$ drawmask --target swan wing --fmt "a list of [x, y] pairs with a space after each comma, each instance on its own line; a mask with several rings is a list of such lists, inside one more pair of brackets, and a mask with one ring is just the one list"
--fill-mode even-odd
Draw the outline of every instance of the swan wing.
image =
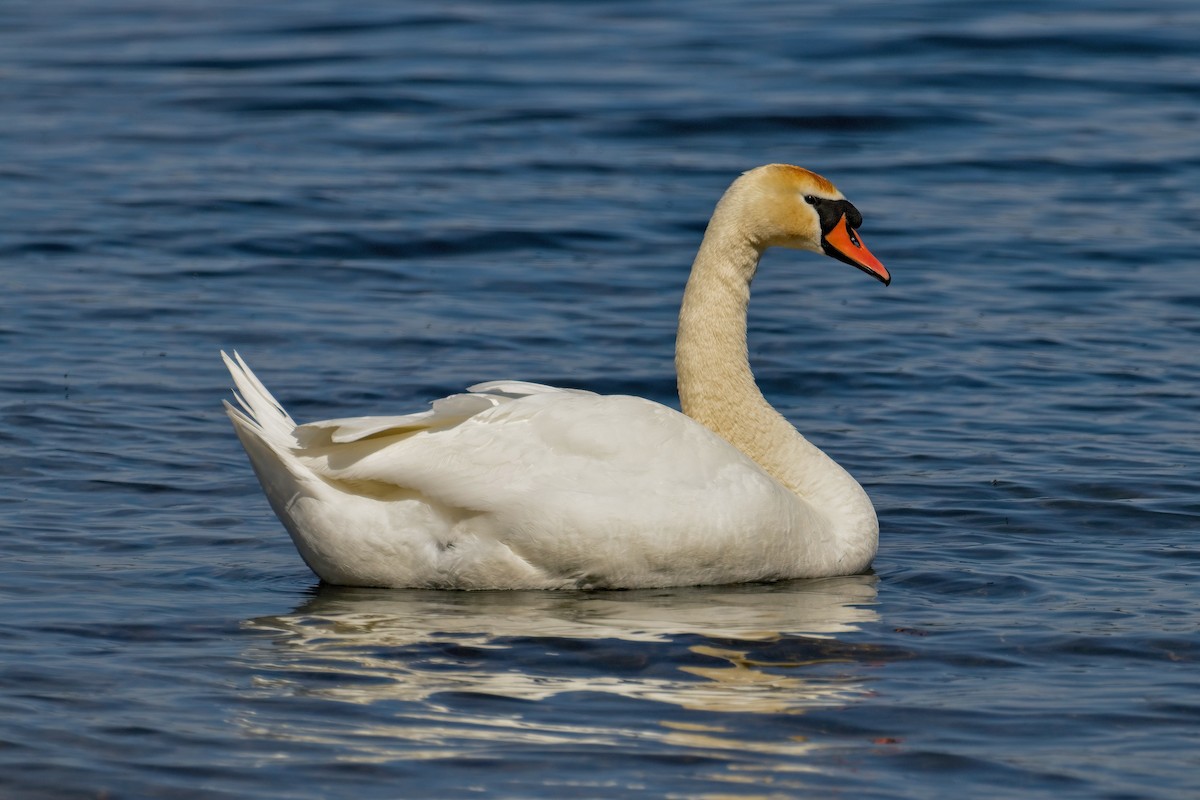
[[[437, 522], [426, 531], [396, 531], [394, 535], [429, 535], [441, 549], [496, 554], [528, 566], [540, 585], [632, 586], [762, 579], [764, 562], [787, 566], [777, 545], [796, 528], [797, 500], [757, 465], [718, 436], [679, 412], [642, 398], [544, 390], [501, 402], [449, 424], [434, 424], [436, 410], [420, 428], [409, 419], [400, 425], [360, 421], [356, 430], [375, 432], [355, 439], [316, 441], [293, 452], [315, 475], [360, 497], [417, 499], [437, 512]], [[457, 580], [488, 585], [498, 582], [482, 561], [456, 561]]]

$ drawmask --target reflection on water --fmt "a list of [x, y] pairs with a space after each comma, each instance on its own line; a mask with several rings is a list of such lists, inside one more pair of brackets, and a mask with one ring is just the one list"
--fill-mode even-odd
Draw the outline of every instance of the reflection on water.
[[[244, 654], [256, 676], [260, 692], [370, 707], [361, 723], [348, 730], [328, 725], [328, 712], [319, 716], [321, 728], [307, 729], [294, 718], [274, 728], [262, 715], [243, 721], [253, 734], [350, 747], [355, 761], [457, 757], [485, 742], [517, 744], [613, 744], [629, 737], [631, 720], [655, 720], [654, 729], [637, 733], [663, 747], [797, 756], [812, 748], [803, 740], [754, 740], [719, 724], [691, 722], [677, 711], [787, 713], [846, 704], [864, 695], [859, 662], [878, 656], [835, 638], [875, 619], [876, 578], [872, 575], [772, 585], [593, 593], [399, 591], [324, 587], [291, 614], [253, 619], [247, 625], [275, 635], [259, 639]], [[605, 711], [542, 720], [529, 705], [577, 692], [581, 702]]]
[[250, 625], [288, 632], [281, 641], [301, 648], [332, 643], [328, 637], [343, 644], [407, 645], [449, 636], [459, 643], [487, 644], [498, 639], [533, 636], [654, 642], [689, 634], [708, 637], [759, 640], [787, 635], [828, 636], [853, 630], [878, 618], [869, 607], [876, 601], [876, 576], [858, 576], [757, 585], [604, 592], [448, 592], [320, 586], [313, 598], [291, 614], [254, 619]]

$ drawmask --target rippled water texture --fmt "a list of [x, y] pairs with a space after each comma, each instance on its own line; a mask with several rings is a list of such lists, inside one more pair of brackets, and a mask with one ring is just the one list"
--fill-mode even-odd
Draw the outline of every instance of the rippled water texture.
[[[665, 3], [105, 2], [0, 3], [0, 599], [0, 796], [26, 798], [628, 797], [1189, 798], [1200, 795], [1200, 573], [1199, 368], [1200, 11], [1190, 2]], [[832, 177], [865, 214], [864, 237], [896, 277], [887, 289], [844, 266], [803, 253], [770, 253], [755, 285], [750, 351], [764, 391], [797, 426], [863, 480], [882, 518], [882, 547], [872, 576], [777, 585], [586, 594], [396, 592], [319, 587], [272, 516], [218, 403], [229, 393], [217, 350], [238, 348], [299, 419], [405, 412], [478, 380], [513, 377], [675, 401], [671, 353], [680, 288], [714, 201], [738, 171], [773, 160], [800, 163]]]

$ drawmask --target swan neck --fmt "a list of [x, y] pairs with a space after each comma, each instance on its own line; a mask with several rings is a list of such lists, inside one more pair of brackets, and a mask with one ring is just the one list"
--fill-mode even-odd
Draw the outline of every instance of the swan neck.
[[747, 319], [751, 283], [762, 252], [748, 240], [729, 236], [727, 232], [710, 225], [694, 264], [681, 307], [676, 347], [676, 366], [679, 396], [683, 412], [725, 439], [795, 494], [805, 494], [803, 463], [814, 458], [826, 460], [764, 397], [755, 380], [749, 362], [747, 342]]
[[747, 317], [751, 284], [763, 250], [751, 237], [741, 235], [736, 225], [726, 225], [719, 205], [699, 250], [684, 293], [676, 345], [676, 366], [679, 393], [682, 411], [726, 440], [765, 470], [808, 507], [825, 516], [835, 545], [828, 555], [840, 564], [867, 565], [874, 553], [878, 525], [872, 504], [863, 489], [844, 469], [804, 437], [767, 402], [756, 383], [749, 362], [747, 344]]
[[757, 386], [749, 364], [747, 342], [747, 319], [751, 284], [762, 252], [746, 237], [739, 237], [720, 224], [722, 206], [718, 206], [700, 247], [685, 289], [680, 314], [676, 346], [676, 369], [681, 406], [684, 413], [713, 430], [754, 458], [738, 435], [738, 420], [748, 415], [756, 417], [774, 413]]

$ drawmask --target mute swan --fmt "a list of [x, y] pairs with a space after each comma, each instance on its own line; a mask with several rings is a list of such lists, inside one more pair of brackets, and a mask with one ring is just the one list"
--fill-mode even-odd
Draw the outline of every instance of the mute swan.
[[231, 372], [241, 410], [224, 404], [271, 505], [311, 569], [327, 583], [358, 586], [481, 589], [637, 588], [746, 582], [855, 574], [867, 569], [876, 551], [879, 525], [867, 494], [847, 472], [795, 430], [761, 395], [747, 362], [746, 325], [750, 284], [765, 248], [779, 246], [825, 253], [889, 284], [890, 274], [857, 237], [862, 216], [828, 180], [797, 166], [774, 164], [750, 170], [733, 182], [716, 207], [693, 265], [680, 312], [675, 354], [682, 413], [640, 397], [608, 396], [517, 381], [492, 381], [433, 402], [430, 410], [401, 416], [348, 418], [297, 425], [238, 356], [221, 355]]

